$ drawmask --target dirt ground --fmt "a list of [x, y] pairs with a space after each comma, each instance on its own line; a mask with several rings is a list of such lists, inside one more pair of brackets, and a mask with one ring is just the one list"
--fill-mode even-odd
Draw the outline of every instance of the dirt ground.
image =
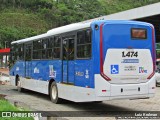
[[0, 73], [3, 73], [9, 75], [9, 69], [7, 68], [0, 68]]

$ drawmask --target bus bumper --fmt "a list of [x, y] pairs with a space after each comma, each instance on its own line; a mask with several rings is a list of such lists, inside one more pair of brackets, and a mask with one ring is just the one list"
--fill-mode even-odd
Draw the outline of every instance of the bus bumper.
[[149, 82], [134, 84], [112, 84], [105, 80], [102, 76], [98, 74], [96, 75], [95, 76], [95, 87], [96, 101], [110, 100], [123, 99], [142, 99], [147, 98], [154, 97], [155, 93], [155, 75], [149, 80], [147, 81]]

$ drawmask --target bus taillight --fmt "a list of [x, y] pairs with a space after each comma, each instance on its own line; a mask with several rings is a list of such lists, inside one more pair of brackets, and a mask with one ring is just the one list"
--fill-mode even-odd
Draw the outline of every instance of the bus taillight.
[[155, 47], [155, 32], [153, 26], [151, 26], [152, 30], [152, 49], [153, 63], [153, 71], [149, 76], [147, 79], [150, 79], [154, 76], [155, 72], [155, 67], [156, 63], [155, 65], [156, 60]]
[[103, 61], [104, 63], [103, 58], [103, 31], [102, 31], [104, 23], [100, 25], [100, 69], [101, 75], [105, 80], [110, 81], [111, 79], [109, 77], [104, 74], [103, 69]]

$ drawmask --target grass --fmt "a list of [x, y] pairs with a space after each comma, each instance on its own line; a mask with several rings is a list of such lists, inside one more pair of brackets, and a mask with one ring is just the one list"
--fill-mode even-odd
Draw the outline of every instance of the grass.
[[[23, 111], [14, 106], [10, 103], [9, 102], [9, 101], [2, 99], [0, 99], [0, 116], [2, 115], [2, 112], [7, 111], [5, 112], [11, 111], [18, 112], [19, 111]], [[10, 118], [4, 117], [2, 118], [1, 116], [0, 119], [1, 120], [35, 120], [31, 117], [26, 118], [28, 117], [24, 118], [26, 117], [16, 117], [12, 118], [8, 117]]]

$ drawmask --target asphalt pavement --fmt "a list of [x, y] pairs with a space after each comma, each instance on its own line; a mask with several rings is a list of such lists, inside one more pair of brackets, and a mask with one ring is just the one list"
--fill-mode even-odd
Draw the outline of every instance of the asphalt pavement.
[[8, 83], [4, 84], [6, 85], [0, 85], [0, 94], [2, 95], [6, 95], [5, 98], [10, 101], [10, 102], [16, 106], [23, 107], [30, 110], [37, 111], [42, 111], [44, 114], [44, 110], [47, 113], [51, 116], [56, 116], [53, 118], [49, 118], [51, 117], [43, 118], [47, 120], [58, 119], [68, 119], [66, 120], [78, 119], [83, 120], [83, 119], [108, 120], [115, 120], [115, 114], [120, 114], [125, 115], [125, 112], [133, 113], [138, 112], [144, 111], [145, 112], [150, 112], [155, 111], [156, 113], [160, 113], [160, 87], [157, 87], [155, 97], [148, 99], [127, 100], [120, 100], [104, 101], [101, 103], [92, 102], [86, 103], [76, 103], [69, 101], [65, 101], [64, 100], [62, 104], [55, 104], [51, 102], [49, 96], [35, 92], [27, 90], [23, 92], [18, 92], [16, 87], [12, 86]]

